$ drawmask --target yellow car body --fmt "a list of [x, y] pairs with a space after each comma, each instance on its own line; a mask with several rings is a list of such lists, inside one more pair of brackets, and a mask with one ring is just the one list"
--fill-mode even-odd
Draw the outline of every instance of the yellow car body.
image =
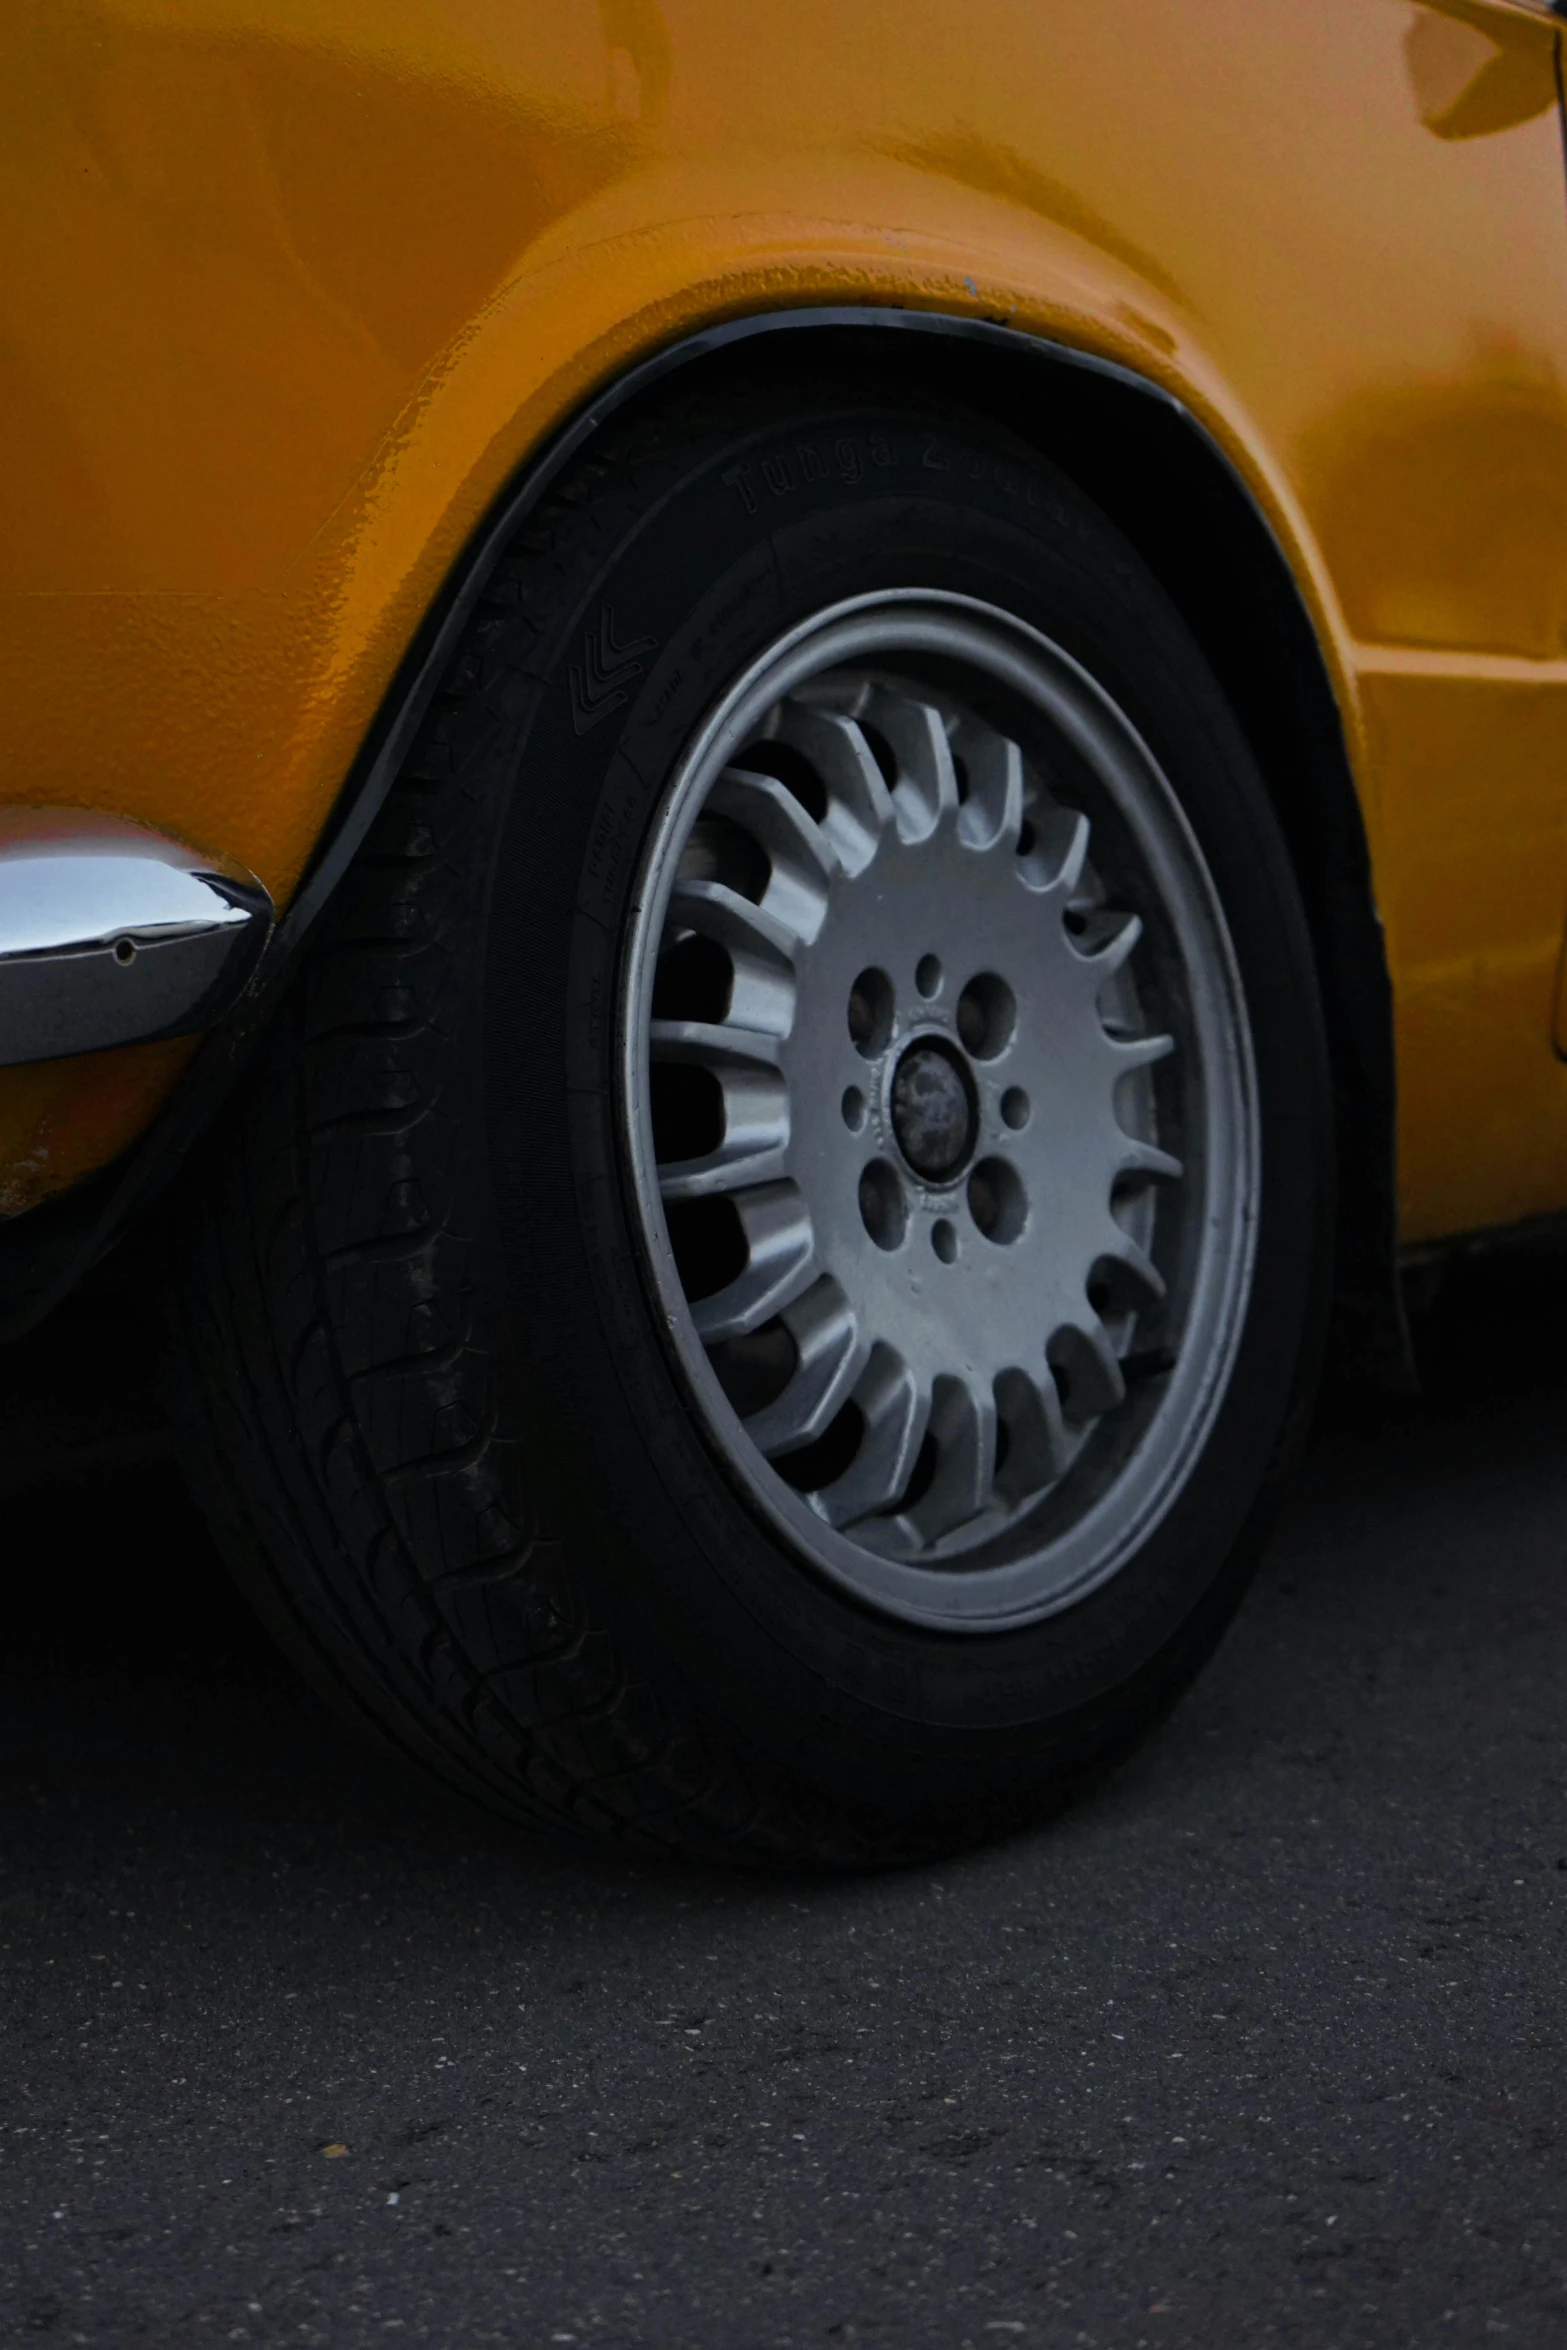
[[[1114, 365], [1175, 398], [1244, 484], [1294, 575], [1340, 718], [1365, 832], [1395, 1011], [1398, 1233], [1407, 1246], [1567, 1208], [1567, 1073], [1551, 1037], [1567, 882], [1567, 230], [1553, 17], [1529, 0], [1169, 0], [986, 0], [745, 8], [724, 0], [63, 0], [7, 12], [0, 191], [0, 805], [109, 811], [247, 867], [286, 908], [442, 594], [509, 484], [630, 370], [710, 328], [816, 309], [982, 322]], [[0, 1205], [13, 1220], [129, 1149], [179, 1082], [193, 1047], [178, 1039], [0, 1069]]]

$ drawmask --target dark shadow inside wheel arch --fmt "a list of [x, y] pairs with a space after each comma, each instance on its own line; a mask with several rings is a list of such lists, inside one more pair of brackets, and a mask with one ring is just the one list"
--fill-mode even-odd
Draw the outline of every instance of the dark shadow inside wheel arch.
[[409, 648], [250, 991], [223, 1026], [205, 1039], [180, 1085], [139, 1144], [75, 1190], [0, 1229], [0, 1339], [21, 1333], [51, 1308], [151, 1204], [228, 1095], [288, 982], [302, 946], [364, 839], [409, 748], [423, 711], [499, 553], [526, 514], [604, 424], [658, 386], [743, 363], [763, 337], [784, 340], [790, 362], [820, 378], [824, 361], [860, 368], [884, 359], [896, 339], [902, 380], [954, 397], [1009, 426], [1072, 477], [1135, 546], [1194, 632], [1248, 738], [1281, 817], [1312, 927], [1333, 1055], [1340, 1183], [1333, 1356], [1340, 1373], [1382, 1386], [1406, 1386], [1411, 1372], [1397, 1274], [1392, 1004], [1363, 824], [1336, 703], [1313, 627], [1286, 558], [1239, 475], [1199, 422], [1167, 392], [1126, 369], [990, 322], [908, 310], [798, 309], [731, 321], [674, 343], [600, 390], [495, 502]]

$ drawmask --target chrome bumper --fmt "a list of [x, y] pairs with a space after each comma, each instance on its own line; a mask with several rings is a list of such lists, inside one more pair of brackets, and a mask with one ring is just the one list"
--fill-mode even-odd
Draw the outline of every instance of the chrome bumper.
[[273, 907], [266, 889], [247, 871], [128, 822], [87, 809], [0, 808], [0, 1066], [13, 1066], [195, 1032], [215, 1024], [249, 983], [271, 930]]

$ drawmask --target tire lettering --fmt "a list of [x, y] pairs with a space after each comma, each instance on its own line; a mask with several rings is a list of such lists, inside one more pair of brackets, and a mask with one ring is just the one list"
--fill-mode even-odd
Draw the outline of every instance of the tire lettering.
[[748, 469], [742, 464], [736, 464], [727, 470], [721, 477], [723, 485], [734, 489], [738, 494], [747, 513], [753, 515], [757, 512], [757, 500], [746, 477]]

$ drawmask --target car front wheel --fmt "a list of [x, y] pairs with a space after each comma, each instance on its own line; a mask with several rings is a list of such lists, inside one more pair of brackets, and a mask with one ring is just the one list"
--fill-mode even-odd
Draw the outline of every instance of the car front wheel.
[[1309, 935], [1265, 786], [1196, 646], [1136, 555], [1074, 487], [1010, 434], [879, 379], [774, 388], [756, 378], [666, 403], [604, 437], [507, 549], [398, 783], [206, 1170], [185, 1261], [183, 1415], [193, 1473], [245, 1582], [317, 1678], [411, 1753], [520, 1815], [718, 1858], [847, 1864], [909, 1857], [1000, 1831], [1081, 1787], [1165, 1710], [1220, 1634], [1256, 1557], [1313, 1384], [1328, 1273], [1333, 1137]]

